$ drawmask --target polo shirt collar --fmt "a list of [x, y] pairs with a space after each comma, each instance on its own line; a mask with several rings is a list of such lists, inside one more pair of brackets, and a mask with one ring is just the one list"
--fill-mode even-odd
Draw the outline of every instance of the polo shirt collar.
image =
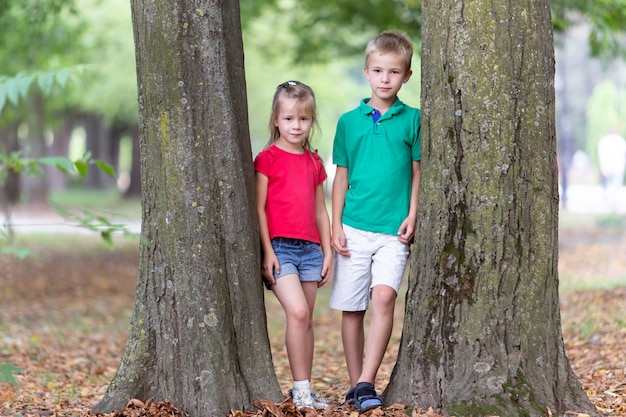
[[[397, 96], [389, 110], [383, 114], [381, 118], [388, 118], [400, 112], [404, 104]], [[370, 98], [365, 98], [361, 100], [360, 106], [360, 112], [364, 115], [370, 117], [374, 109], [373, 107], [367, 104], [370, 100]]]

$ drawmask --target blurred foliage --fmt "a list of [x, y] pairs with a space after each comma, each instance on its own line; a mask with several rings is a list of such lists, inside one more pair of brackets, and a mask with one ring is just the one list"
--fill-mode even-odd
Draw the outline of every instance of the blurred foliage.
[[[405, 31], [414, 40], [419, 54], [422, 20], [420, 0], [346, 0], [339, 2], [321, 2], [314, 0], [240, 0], [244, 33], [250, 31], [251, 21], [259, 19], [265, 19], [269, 16], [279, 17], [276, 21], [276, 42], [265, 42], [261, 39], [252, 41], [251, 45], [266, 54], [273, 56], [286, 54], [296, 63], [328, 62], [339, 57], [359, 55], [368, 38], [379, 32], [389, 29]], [[624, 29], [626, 25], [626, 0], [550, 0], [554, 31], [561, 32], [576, 24], [588, 23], [591, 28], [589, 43], [594, 56], [614, 57], [626, 54], [626, 46], [624, 42]], [[287, 32], [291, 41], [288, 48], [276, 48]]]
[[[358, 1], [352, 0], [337, 2], [319, 2], [315, 0], [268, 0], [264, 1], [242, 0], [240, 3], [244, 33], [250, 32], [251, 21], [258, 19], [269, 19], [275, 22], [274, 26], [277, 37], [275, 42], [254, 38], [248, 43], [251, 47], [269, 56], [286, 55], [295, 63], [329, 62], [339, 57], [354, 56], [361, 54], [367, 40], [375, 34], [384, 30], [391, 29], [404, 31], [419, 45], [421, 26], [421, 0], [374, 0]], [[289, 48], [276, 48], [277, 43], [287, 44]], [[290, 39], [289, 43], [279, 42], [284, 39]]]
[[591, 28], [589, 43], [593, 56], [615, 57], [620, 56], [626, 56], [625, 30], [626, 24], [626, 0], [551, 0], [552, 18], [555, 31], [564, 31], [575, 24], [588, 23]]
[[84, 89], [73, 91], [82, 107], [89, 112], [103, 114], [108, 125], [114, 124], [131, 125], [137, 122], [138, 114], [135, 55], [130, 8], [130, 2], [126, 0], [80, 0], [80, 14], [90, 29], [80, 40], [82, 47], [91, 51], [88, 63], [92, 65], [94, 69], [89, 82]]
[[[21, 99], [32, 92], [32, 86], [36, 87], [45, 94], [58, 90], [47, 91], [48, 87], [63, 84], [63, 73], [86, 61], [87, 51], [77, 46], [76, 40], [81, 38], [86, 30], [85, 22], [75, 17], [77, 13], [74, 0], [3, 0], [0, 7], [0, 62], [2, 62], [0, 85], [0, 101], [5, 105], [9, 102], [15, 105], [8, 111], [0, 111], [0, 128], [16, 120], [26, 119], [28, 111], [25, 105], [15, 104], [15, 92], [19, 90]], [[63, 112], [70, 105], [67, 94], [58, 95], [47, 105], [50, 113]], [[52, 117], [49, 122], [52, 126], [58, 118]], [[30, 82], [33, 76], [37, 77], [37, 82]], [[14, 88], [16, 83], [20, 85], [18, 89]], [[19, 79], [11, 80], [14, 76]]]
[[46, 96], [50, 96], [55, 86], [61, 89], [66, 88], [70, 80], [80, 79], [85, 70], [85, 66], [80, 65], [62, 68], [58, 70], [49, 70], [45, 71], [31, 70], [22, 71], [11, 77], [8, 77], [0, 74], [0, 115], [6, 104], [11, 104], [15, 107], [18, 107], [21, 101], [26, 99], [30, 93], [31, 87], [36, 86]]
[[[58, 77], [65, 71], [81, 68], [81, 82], [64, 84], [63, 93], [50, 95], [50, 91], [44, 91], [48, 124], [52, 126], [66, 114], [88, 112], [103, 114], [108, 123], [134, 124], [137, 119], [136, 81], [133, 38], [129, 2], [124, 0], [3, 0], [0, 5], [0, 62], [4, 63], [0, 71], [0, 104], [12, 103], [14, 107], [4, 112], [0, 106], [0, 126], [13, 120], [24, 119], [28, 110], [23, 103], [14, 103], [15, 91], [19, 91], [22, 97], [32, 91], [32, 87], [43, 87], [51, 85], [54, 78], [45, 74], [54, 74]], [[39, 77], [40, 82], [26, 84], [34, 74]], [[48, 80], [48, 84], [42, 83], [41, 79]]]
[[[346, 0], [339, 2], [321, 2], [310, 0], [240, 0], [245, 52], [250, 128], [254, 151], [258, 151], [266, 142], [270, 104], [275, 86], [288, 79], [298, 79], [311, 85], [316, 92], [322, 132], [313, 144], [328, 158], [336, 120], [342, 112], [357, 105], [357, 100], [370, 93], [362, 74], [364, 45], [371, 36], [385, 29], [405, 30], [414, 40], [416, 47], [412, 79], [402, 90], [401, 97], [407, 104], [418, 105], [421, 87], [419, 68], [422, 0]], [[136, 123], [138, 116], [133, 30], [128, 0], [1, 0], [0, 6], [0, 74], [0, 130], [5, 122], [25, 119], [28, 109], [24, 103], [15, 104], [16, 99], [38, 88], [54, 86], [46, 97], [46, 122], [51, 128], [67, 114], [95, 113], [104, 115], [106, 125]], [[614, 54], [623, 52], [620, 43], [626, 23], [626, 0], [551, 0], [554, 29], [561, 32], [578, 23], [591, 24], [590, 43], [595, 54]], [[73, 76], [64, 84], [61, 70], [83, 67], [80, 77]]]
[[[8, 78], [25, 71], [51, 71], [84, 64], [89, 65], [82, 82], [68, 85], [62, 94], [56, 95], [47, 105], [52, 122], [70, 109], [102, 113], [108, 123], [134, 123], [137, 119], [136, 74], [130, 6], [127, 0], [3, 0], [0, 4], [0, 62], [4, 63], [0, 72]], [[386, 29], [405, 30], [416, 42], [416, 56], [420, 56], [421, 0], [346, 0], [339, 2], [320, 2], [312, 0], [240, 0], [241, 17], [246, 49], [246, 61], [253, 52], [267, 61], [277, 59], [305, 69], [312, 64], [320, 65], [359, 57], [367, 40], [376, 33]], [[561, 32], [573, 25], [583, 22], [591, 24], [590, 44], [595, 55], [624, 53], [623, 35], [626, 24], [626, 0], [551, 0], [554, 29]], [[360, 79], [360, 65], [349, 64], [347, 77]], [[5, 120], [18, 118], [26, 109], [18, 108], [2, 115]], [[0, 89], [0, 102], [9, 98], [5, 91]]]
[[0, 362], [0, 383], [7, 383], [16, 387], [20, 386], [19, 385], [13, 374], [21, 373], [20, 369], [13, 365], [8, 363], [4, 363]]
[[623, 89], [618, 89], [614, 83], [610, 81], [604, 81], [595, 87], [588, 102], [586, 121], [587, 119], [586, 145], [585, 150], [592, 160], [597, 164], [598, 162], [598, 145], [601, 138], [608, 133], [617, 133], [626, 137], [626, 106], [622, 103], [626, 103], [626, 97]]
[[[77, 174], [84, 180], [87, 176], [89, 167], [93, 165], [108, 175], [115, 178], [117, 176], [114, 167], [99, 159], [93, 159], [88, 151], [82, 157], [73, 161], [66, 157], [54, 157], [50, 156], [38, 158], [32, 158], [24, 157], [21, 152], [14, 152], [8, 155], [0, 152], [0, 188], [2, 187], [9, 172], [14, 172], [28, 176], [44, 176], [44, 167], [51, 167], [57, 169], [66, 175]], [[101, 214], [89, 209], [82, 210], [81, 214], [76, 214], [58, 204], [49, 202], [53, 209], [68, 222], [80, 228], [99, 233], [104, 242], [110, 245], [114, 244], [112, 238], [113, 234], [121, 233], [123, 237], [136, 237], [136, 233], [130, 231], [127, 224], [112, 222], [109, 218], [112, 213]], [[10, 254], [24, 259], [32, 253], [26, 248], [15, 246], [10, 213], [10, 208], [2, 207], [6, 210], [4, 221], [4, 230], [0, 230], [0, 254]]]
[[77, 47], [76, 42], [86, 30], [85, 22], [79, 19], [73, 19], [77, 12], [74, 0], [3, 0], [0, 7], [0, 60], [3, 64], [2, 71], [5, 75], [11, 75], [26, 69], [58, 69], [83, 61], [85, 51]]

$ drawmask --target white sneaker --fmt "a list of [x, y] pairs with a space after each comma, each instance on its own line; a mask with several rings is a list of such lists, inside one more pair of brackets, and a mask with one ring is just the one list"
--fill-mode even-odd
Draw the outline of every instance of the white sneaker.
[[321, 396], [317, 391], [311, 390], [311, 396], [313, 404], [314, 409], [328, 408], [330, 406], [330, 402], [325, 398]]
[[291, 390], [291, 394], [292, 400], [296, 406], [300, 409], [305, 408], [314, 408], [313, 399], [310, 390], [304, 389], [306, 390], [300, 390], [295, 388]]

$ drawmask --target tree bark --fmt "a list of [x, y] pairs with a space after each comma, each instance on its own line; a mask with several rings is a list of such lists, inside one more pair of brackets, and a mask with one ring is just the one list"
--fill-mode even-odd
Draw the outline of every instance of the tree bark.
[[423, 0], [422, 87], [422, 170], [416, 239], [411, 260], [404, 327], [398, 360], [385, 394], [387, 402], [401, 402], [435, 409], [446, 415], [469, 416], [546, 416], [549, 411], [560, 416], [567, 410], [583, 411], [595, 415], [596, 411], [585, 394], [566, 357], [561, 330], [558, 291], [558, 198], [554, 103], [554, 57], [549, 0], [529, 0], [501, 3], [483, 0]]
[[278, 402], [282, 397], [273, 369], [263, 301], [257, 219], [254, 208], [254, 174], [248, 128], [243, 51], [238, 1], [135, 0], [131, 2], [137, 59], [142, 191], [142, 243], [136, 300], [128, 342], [117, 374], [96, 410], [107, 412], [123, 409], [130, 398], [169, 400], [193, 417], [228, 414], [231, 409], [251, 409], [253, 399], [267, 398]]

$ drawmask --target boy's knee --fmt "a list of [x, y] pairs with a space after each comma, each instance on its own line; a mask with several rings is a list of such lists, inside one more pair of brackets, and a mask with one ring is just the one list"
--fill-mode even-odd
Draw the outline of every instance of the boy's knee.
[[397, 294], [393, 288], [386, 285], [378, 285], [372, 288], [372, 294], [371, 303], [375, 306], [395, 305]]

